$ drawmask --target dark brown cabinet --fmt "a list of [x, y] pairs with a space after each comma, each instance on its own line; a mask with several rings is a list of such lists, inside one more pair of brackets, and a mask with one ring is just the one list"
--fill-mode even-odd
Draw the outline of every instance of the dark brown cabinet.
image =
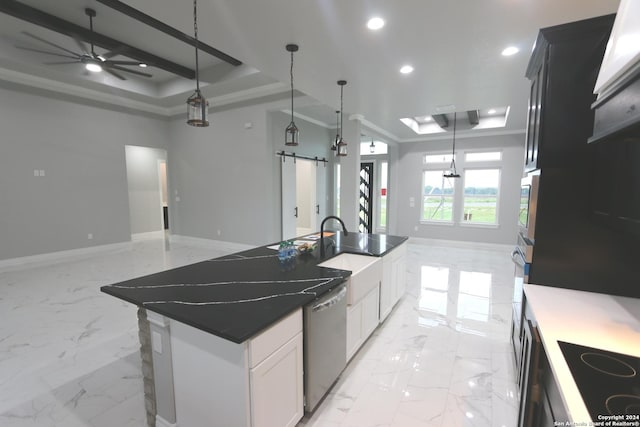
[[524, 316], [522, 320], [522, 331], [520, 364], [517, 371], [520, 401], [518, 419], [518, 427], [552, 427], [557, 425], [556, 423], [569, 421], [558, 386], [553, 375], [537, 326], [534, 314], [524, 300]]
[[637, 166], [640, 156], [639, 134], [633, 141], [587, 143], [593, 132], [594, 113], [591, 107], [595, 99], [593, 91], [615, 15], [608, 15], [541, 29], [525, 73], [530, 82], [528, 122], [526, 131], [524, 169], [540, 174], [536, 205], [534, 248], [528, 272], [528, 283], [635, 297], [640, 297], [639, 275], [640, 265], [632, 254], [636, 253], [640, 240], [640, 172]]
[[548, 50], [544, 49], [539, 52], [540, 57], [531, 63], [531, 69], [527, 71], [527, 76], [531, 81], [529, 98], [528, 103], [528, 117], [525, 144], [525, 171], [528, 172], [538, 168], [538, 157], [540, 138], [540, 134], [542, 127], [542, 106], [544, 103], [546, 76], [546, 67]]

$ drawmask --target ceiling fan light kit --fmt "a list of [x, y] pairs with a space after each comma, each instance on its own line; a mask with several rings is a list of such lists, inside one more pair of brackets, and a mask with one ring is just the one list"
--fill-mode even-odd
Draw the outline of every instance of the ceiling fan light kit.
[[86, 70], [95, 73], [104, 71], [121, 80], [127, 80], [120, 72], [124, 72], [146, 77], [152, 77], [152, 74], [126, 68], [124, 66], [140, 66], [142, 62], [136, 61], [110, 60], [110, 58], [121, 53], [122, 49], [114, 49], [99, 56], [95, 51], [94, 40], [93, 19], [96, 15], [96, 10], [89, 8], [85, 8], [85, 13], [89, 18], [89, 24], [90, 34], [89, 41], [90, 45], [89, 49], [79, 37], [75, 36], [73, 38], [81, 53], [78, 53], [45, 39], [37, 36], [26, 31], [21, 32], [26, 36], [52, 47], [58, 49], [58, 53], [24, 46], [15, 46], [20, 49], [68, 59], [63, 61], [53, 62], [44, 62], [47, 65], [83, 64]]
[[187, 124], [196, 127], [205, 127], [209, 126], [208, 115], [209, 102], [201, 95], [199, 84], [199, 73], [198, 50], [198, 39], [197, 16], [197, 0], [194, 0], [194, 13], [194, 36], [195, 40], [196, 80], [196, 91], [187, 99]]
[[299, 143], [299, 130], [296, 125], [294, 121], [294, 109], [293, 100], [294, 96], [293, 75], [293, 54], [298, 51], [299, 47], [295, 44], [287, 44], [286, 49], [291, 55], [290, 75], [291, 93], [291, 122], [287, 127], [285, 131], [285, 146], [297, 146]]

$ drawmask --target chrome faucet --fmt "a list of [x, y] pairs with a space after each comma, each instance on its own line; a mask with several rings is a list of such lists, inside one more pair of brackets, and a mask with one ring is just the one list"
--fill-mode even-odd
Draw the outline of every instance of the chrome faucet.
[[328, 216], [322, 220], [320, 230], [320, 246], [321, 256], [325, 256], [324, 240], [323, 242], [324, 236], [324, 226], [326, 221], [330, 219], [334, 219], [338, 221], [341, 225], [343, 229], [344, 235], [347, 236], [348, 232], [344, 223], [339, 217], [331, 215], [332, 216]]

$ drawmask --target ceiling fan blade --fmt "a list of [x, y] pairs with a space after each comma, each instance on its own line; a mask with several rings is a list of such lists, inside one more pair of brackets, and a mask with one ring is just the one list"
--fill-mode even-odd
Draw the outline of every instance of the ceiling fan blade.
[[131, 65], [140, 66], [138, 65], [142, 62], [136, 61], [127, 61], [111, 60], [107, 60], [106, 62], [107, 64], [120, 65]]
[[81, 62], [79, 61], [58, 61], [56, 62], [45, 62], [42, 64], [49, 65], [53, 65], [70, 64], [76, 64]]
[[121, 67], [117, 65], [110, 65], [106, 68], [111, 69], [115, 69], [121, 71], [130, 73], [146, 77], [152, 77], [152, 75], [148, 73], [141, 72], [136, 70], [132, 70]]
[[121, 80], [127, 80], [125, 77], [116, 72], [109, 68], [105, 67], [104, 70], [108, 73], [112, 75]]
[[106, 52], [100, 55], [101, 56], [106, 59], [119, 55], [127, 51], [128, 49], [122, 46], [120, 46], [108, 52]]
[[79, 56], [77, 53], [58, 45], [47, 40], [34, 35], [26, 31], [22, 31], [22, 33], [30, 37], [40, 41], [44, 43], [62, 50], [75, 56]]
[[87, 48], [86, 44], [77, 36], [76, 37], [74, 34], [73, 39], [78, 47], [80, 48], [80, 51], [88, 55], [90, 54], [90, 52]]
[[33, 48], [26, 47], [22, 46], [15, 46], [16, 48], [24, 50], [36, 52], [50, 55], [68, 58], [78, 59], [81, 57], [78, 55], [72, 56], [58, 53], [50, 52]]

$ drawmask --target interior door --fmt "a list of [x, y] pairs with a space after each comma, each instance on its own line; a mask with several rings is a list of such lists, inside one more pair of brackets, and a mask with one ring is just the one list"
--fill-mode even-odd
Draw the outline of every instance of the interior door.
[[296, 196], [296, 166], [293, 158], [281, 156], [281, 180], [282, 230], [282, 239], [285, 240], [296, 237], [296, 221], [297, 217]]
[[315, 218], [315, 229], [319, 231], [320, 224], [323, 218], [327, 217], [327, 179], [328, 167], [326, 162], [318, 162], [316, 169], [316, 195]]

